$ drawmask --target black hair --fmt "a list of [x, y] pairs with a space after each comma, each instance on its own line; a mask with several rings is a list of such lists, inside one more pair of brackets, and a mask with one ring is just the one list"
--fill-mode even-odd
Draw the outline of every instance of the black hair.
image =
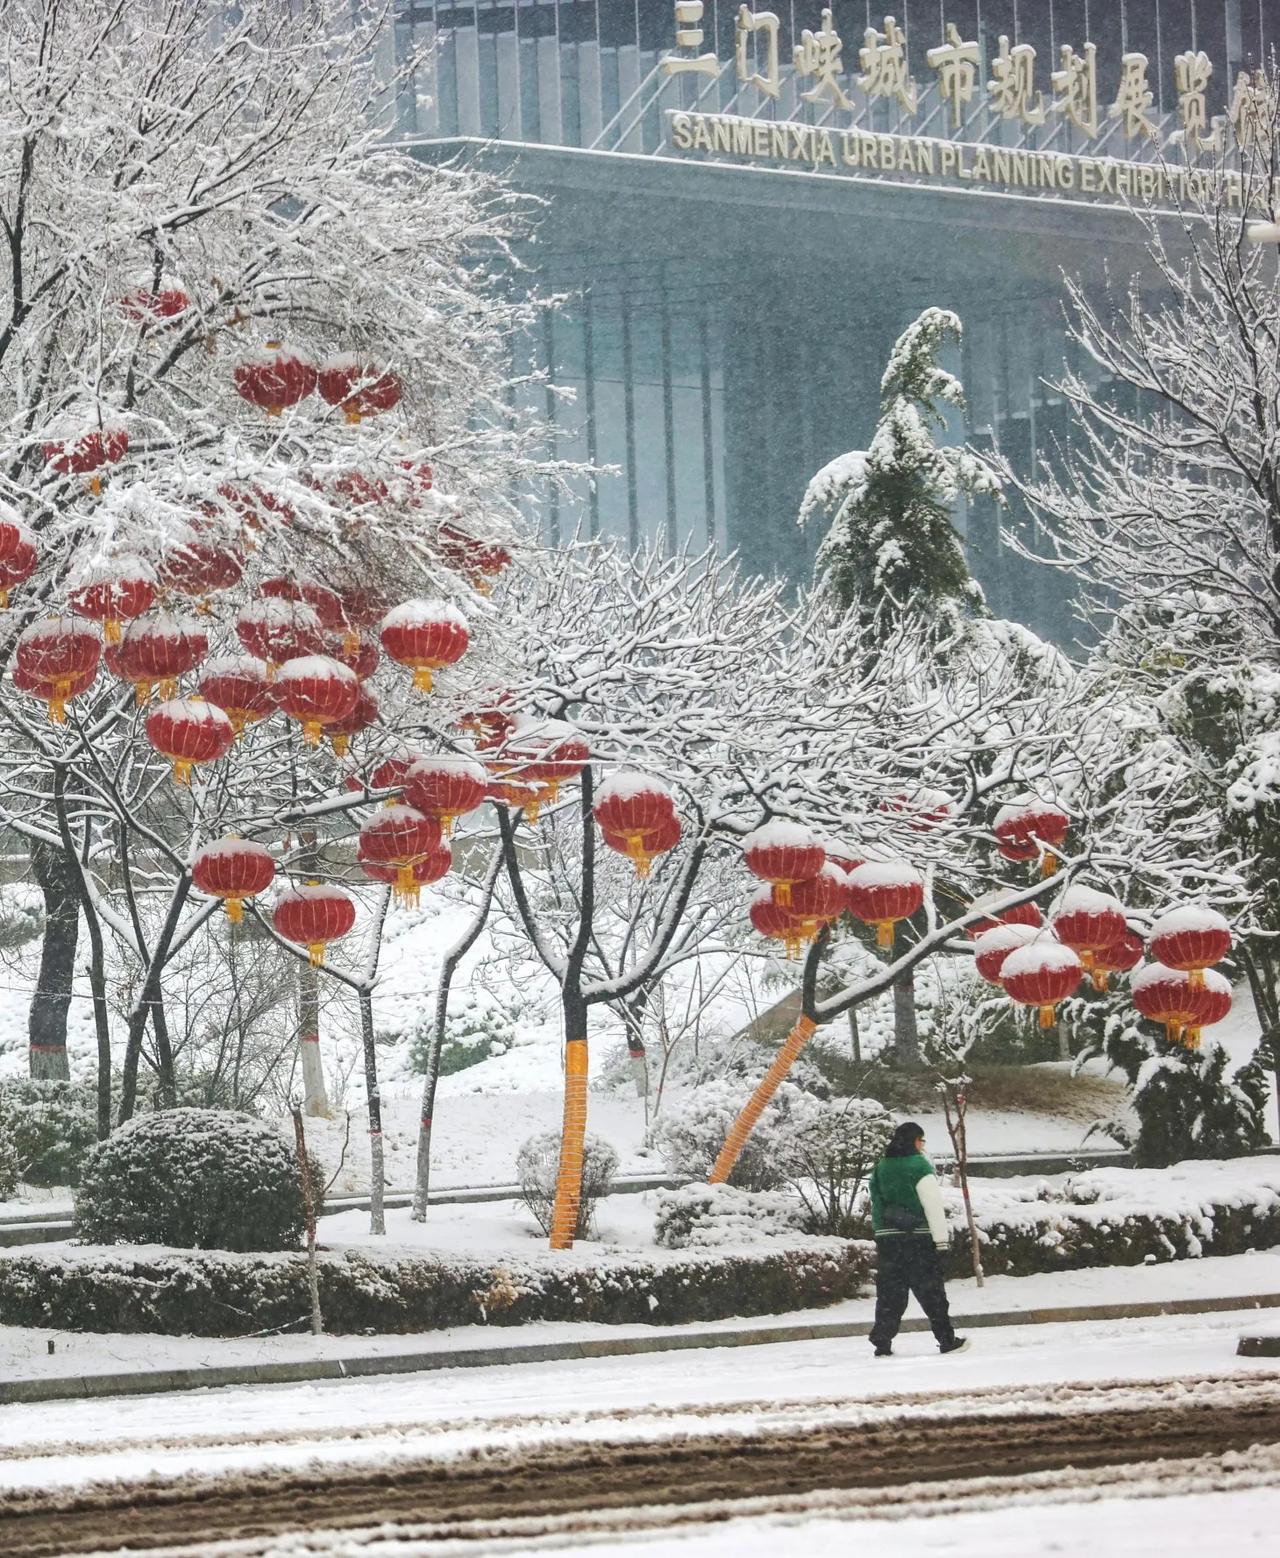
[[925, 1134], [922, 1126], [914, 1121], [905, 1121], [896, 1127], [885, 1149], [885, 1157], [905, 1157], [915, 1155], [917, 1151], [916, 1142]]

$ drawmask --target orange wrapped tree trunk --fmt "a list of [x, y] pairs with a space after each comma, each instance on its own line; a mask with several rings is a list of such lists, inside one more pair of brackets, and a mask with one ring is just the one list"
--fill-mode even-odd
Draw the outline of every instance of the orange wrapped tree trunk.
[[726, 1183], [749, 1137], [765, 1108], [806, 1044], [816, 1030], [816, 1025], [808, 1016], [802, 1016], [792, 1029], [770, 1067], [733, 1125], [718, 1156], [709, 1178], [709, 1184]]
[[587, 1110], [588, 1046], [584, 1032], [567, 1037], [565, 1056], [565, 1087], [562, 1135], [549, 1247], [554, 1250], [572, 1249], [577, 1228], [581, 1199]]

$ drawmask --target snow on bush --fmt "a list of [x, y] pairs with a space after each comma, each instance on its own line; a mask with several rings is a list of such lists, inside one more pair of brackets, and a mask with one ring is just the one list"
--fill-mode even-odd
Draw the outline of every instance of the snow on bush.
[[[739, 1078], [707, 1079], [677, 1103], [669, 1103], [654, 1130], [653, 1143], [671, 1173], [689, 1180], [706, 1181], [729, 1130], [741, 1109], [748, 1092]], [[785, 1180], [778, 1153], [778, 1129], [809, 1102], [806, 1095], [793, 1085], [783, 1083], [750, 1136], [729, 1181], [734, 1187], [754, 1191], [777, 1189]]]
[[751, 1192], [728, 1185], [690, 1184], [674, 1190], [658, 1192], [654, 1241], [660, 1246], [671, 1249], [744, 1245], [775, 1238], [795, 1239], [804, 1225], [804, 1209], [792, 1196], [777, 1192]]
[[10, 1199], [14, 1194], [19, 1180], [19, 1159], [12, 1138], [0, 1123], [0, 1201]]
[[[550, 1131], [529, 1137], [520, 1148], [515, 1162], [522, 1200], [545, 1234], [550, 1232], [555, 1199], [560, 1150], [560, 1132]], [[597, 1202], [610, 1194], [619, 1164], [617, 1152], [600, 1137], [588, 1133], [585, 1140], [578, 1217], [574, 1233], [575, 1240], [590, 1237]]]
[[304, 1228], [303, 1196], [297, 1162], [291, 1146], [273, 1128], [251, 1117], [229, 1111], [181, 1108], [135, 1118], [94, 1149], [86, 1163], [75, 1210], [77, 1233], [82, 1240], [95, 1244], [135, 1243], [237, 1251], [296, 1249]]
[[18, 1178], [32, 1185], [78, 1185], [85, 1158], [97, 1139], [96, 1116], [91, 1093], [79, 1084], [55, 1080], [12, 1080], [0, 1084], [0, 1136], [8, 1138], [18, 1162]]
[[875, 1100], [853, 1099], [820, 1100], [793, 1116], [780, 1131], [779, 1164], [806, 1211], [804, 1226], [812, 1234], [847, 1236], [851, 1233], [863, 1184], [892, 1133], [892, 1120], [883, 1106]]

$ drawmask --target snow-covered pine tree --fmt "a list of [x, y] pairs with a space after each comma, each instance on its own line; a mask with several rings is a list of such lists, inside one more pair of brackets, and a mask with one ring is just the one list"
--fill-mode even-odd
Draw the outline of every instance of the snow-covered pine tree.
[[930, 306], [900, 335], [881, 380], [881, 414], [869, 449], [839, 455], [811, 479], [800, 508], [799, 523], [803, 529], [824, 515], [832, 522], [817, 554], [816, 579], [843, 610], [855, 609], [861, 622], [886, 627], [909, 609], [971, 615], [985, 610], [981, 589], [972, 577], [951, 514], [960, 495], [999, 497], [1002, 485], [994, 468], [968, 449], [938, 445], [936, 435], [946, 427], [945, 408], [963, 409], [966, 401], [960, 381], [937, 360], [946, 344], [960, 340], [962, 325], [954, 312]]

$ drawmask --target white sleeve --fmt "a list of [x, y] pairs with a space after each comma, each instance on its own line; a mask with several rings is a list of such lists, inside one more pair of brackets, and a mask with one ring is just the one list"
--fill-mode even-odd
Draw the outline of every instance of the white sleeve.
[[919, 1179], [915, 1187], [917, 1195], [927, 1220], [929, 1231], [935, 1245], [944, 1246], [949, 1243], [940, 1185], [935, 1174], [931, 1173]]

